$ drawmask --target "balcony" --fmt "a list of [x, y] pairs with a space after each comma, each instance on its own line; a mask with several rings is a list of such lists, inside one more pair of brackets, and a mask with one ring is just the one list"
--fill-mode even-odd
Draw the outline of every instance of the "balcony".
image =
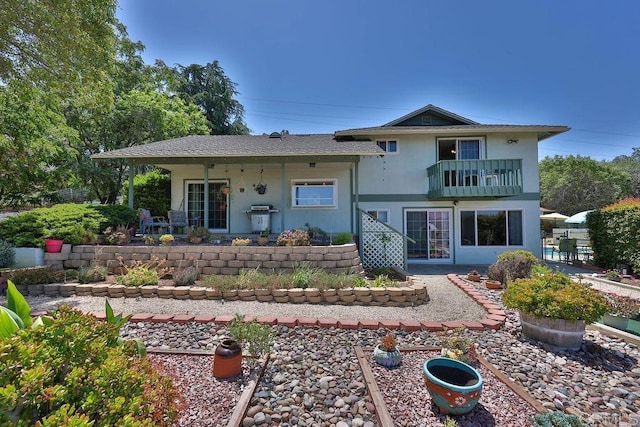
[[491, 198], [517, 195], [522, 193], [522, 159], [491, 159], [483, 160], [477, 159], [475, 160], [449, 160], [441, 161], [427, 168], [428, 180], [428, 198], [432, 200], [475, 198]]

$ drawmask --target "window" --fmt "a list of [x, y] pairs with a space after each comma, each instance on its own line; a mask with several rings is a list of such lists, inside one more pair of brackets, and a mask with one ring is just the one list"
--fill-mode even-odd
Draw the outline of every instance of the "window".
[[375, 210], [368, 210], [367, 213], [379, 221], [384, 223], [389, 224], [389, 210], [387, 209], [379, 209]]
[[480, 210], [476, 211], [461, 211], [461, 246], [521, 246], [523, 243], [523, 234], [522, 211], [488, 210]]
[[375, 142], [377, 143], [377, 145], [381, 148], [387, 153], [397, 153], [398, 151], [398, 141], [396, 140], [379, 140]]
[[483, 138], [471, 137], [469, 138], [446, 138], [438, 139], [438, 160], [460, 160], [481, 159], [484, 155]]
[[337, 192], [337, 181], [334, 179], [315, 180], [292, 180], [292, 207], [305, 208], [332, 208], [337, 207], [337, 202], [336, 198]]

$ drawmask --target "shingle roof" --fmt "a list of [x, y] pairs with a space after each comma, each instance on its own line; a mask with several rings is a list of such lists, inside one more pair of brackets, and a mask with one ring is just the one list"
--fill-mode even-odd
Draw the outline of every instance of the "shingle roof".
[[309, 135], [285, 135], [280, 138], [273, 138], [266, 135], [201, 135], [189, 136], [145, 144], [92, 155], [96, 159], [128, 158], [133, 159], [201, 158], [224, 157], [228, 158], [237, 157], [280, 157], [311, 156], [328, 156], [379, 155], [385, 152], [371, 141], [335, 141], [333, 134], [313, 134]]

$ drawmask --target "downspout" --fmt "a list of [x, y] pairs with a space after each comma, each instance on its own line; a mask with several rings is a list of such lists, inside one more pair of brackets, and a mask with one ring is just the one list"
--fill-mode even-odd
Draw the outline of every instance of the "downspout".
[[285, 231], [285, 209], [286, 197], [285, 193], [286, 189], [285, 180], [286, 175], [285, 172], [285, 163], [281, 163], [281, 204], [280, 208], [281, 218], [281, 232]]
[[128, 194], [128, 204], [129, 208], [133, 209], [134, 205], [134, 177], [135, 173], [134, 166], [130, 160], [129, 163], [129, 173]]
[[[354, 204], [355, 208], [352, 207], [352, 229], [354, 229], [354, 222], [355, 224], [355, 234], [357, 234], [360, 241], [361, 241], [361, 222], [357, 216], [360, 215], [359, 204], [359, 157], [354, 163], [354, 167], [351, 171], [353, 178], [352, 178], [354, 198]], [[362, 247], [359, 241], [358, 243], [358, 248]]]
[[206, 164], [204, 164], [204, 220], [203, 218], [205, 228], [209, 229], [208, 228], [209, 220], [209, 182], [208, 170], [209, 166]]

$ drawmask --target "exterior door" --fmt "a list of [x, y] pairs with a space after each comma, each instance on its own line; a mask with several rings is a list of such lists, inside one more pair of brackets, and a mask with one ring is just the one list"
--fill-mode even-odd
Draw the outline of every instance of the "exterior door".
[[[189, 220], [190, 226], [204, 226], [208, 229], [214, 232], [228, 232], [228, 228], [229, 196], [221, 192], [221, 188], [228, 184], [224, 181], [209, 181], [209, 206], [205, 207], [204, 200], [204, 182], [200, 181], [188, 181], [186, 184], [186, 210]], [[204, 224], [204, 210], [208, 208], [208, 224]]]
[[405, 211], [405, 229], [407, 235], [417, 242], [415, 243], [408, 241], [408, 262], [419, 261], [439, 263], [453, 263], [453, 254], [451, 253], [452, 223], [452, 213], [450, 209], [409, 209]]

